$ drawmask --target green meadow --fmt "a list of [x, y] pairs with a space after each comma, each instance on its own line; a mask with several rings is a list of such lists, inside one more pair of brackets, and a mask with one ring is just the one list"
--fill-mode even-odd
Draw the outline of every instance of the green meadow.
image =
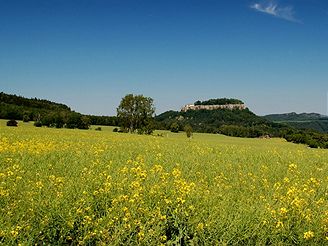
[[4, 121], [0, 121], [0, 245], [33, 245], [37, 244], [56, 245], [262, 245], [266, 244], [283, 245], [324, 245], [328, 243], [328, 150], [311, 149], [303, 145], [288, 143], [282, 139], [256, 139], [234, 138], [216, 134], [194, 134], [192, 139], [188, 139], [184, 133], [174, 133], [156, 130], [152, 136], [112, 132], [113, 127], [102, 127], [102, 131], [95, 131], [95, 125], [90, 130], [37, 128], [31, 123], [19, 122], [18, 127], [6, 127]]

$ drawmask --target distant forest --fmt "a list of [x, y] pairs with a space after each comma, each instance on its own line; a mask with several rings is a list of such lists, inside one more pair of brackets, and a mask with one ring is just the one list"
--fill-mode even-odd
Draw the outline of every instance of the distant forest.
[[[285, 123], [274, 122], [268, 119], [256, 115], [248, 109], [236, 109], [232, 110], [226, 109], [219, 109], [217, 110], [189, 110], [185, 112], [169, 111], [162, 113], [154, 118], [155, 129], [161, 129], [170, 130], [175, 132], [182, 131], [187, 127], [195, 132], [214, 133], [218, 133], [230, 136], [254, 138], [259, 137], [281, 137], [291, 142], [306, 144], [311, 147], [316, 148], [328, 148], [328, 135], [311, 129], [297, 129]], [[6, 94], [2, 92], [0, 94], [0, 118], [28, 121], [34, 121], [35, 126], [43, 126], [60, 128], [64, 127], [69, 128], [89, 129], [90, 125], [104, 125], [119, 126], [121, 125], [116, 116], [104, 116], [84, 115], [73, 111], [66, 105], [36, 98], [29, 99], [19, 96]], [[199, 102], [203, 105], [226, 104], [244, 103], [237, 99], [224, 99], [211, 99], [207, 101]]]
[[294, 112], [290, 113], [282, 114], [273, 114], [264, 116], [265, 119], [283, 124], [299, 129], [312, 129], [322, 133], [328, 133], [328, 116], [321, 115], [316, 113], [304, 113], [298, 114]]
[[288, 125], [279, 123], [273, 122], [262, 117], [256, 115], [248, 109], [241, 110], [237, 109], [232, 110], [226, 109], [220, 109], [216, 110], [189, 110], [185, 112], [168, 111], [155, 117], [157, 124], [156, 128], [174, 131], [174, 132], [183, 130], [185, 126], [190, 125], [195, 132], [214, 133], [220, 133], [228, 136], [253, 138], [262, 137], [279, 137], [284, 138], [288, 141], [296, 143], [302, 143], [314, 148], [328, 148], [328, 134], [323, 134], [311, 129], [296, 129]]
[[117, 117], [103, 116], [85, 115], [72, 111], [67, 105], [53, 102], [47, 100], [34, 98], [29, 99], [21, 96], [7, 94], [3, 92], [0, 92], [0, 118], [7, 119], [22, 120], [26, 122], [30, 121], [34, 121], [37, 126], [44, 126], [61, 128], [64, 127], [71, 128], [88, 129], [90, 125], [117, 125]]

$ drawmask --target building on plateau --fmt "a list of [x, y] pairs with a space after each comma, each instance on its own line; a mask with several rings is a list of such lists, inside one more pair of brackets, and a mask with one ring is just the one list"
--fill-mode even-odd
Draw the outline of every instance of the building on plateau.
[[246, 108], [245, 104], [234, 104], [216, 105], [200, 105], [188, 104], [183, 107], [182, 107], [181, 111], [184, 112], [188, 111], [189, 110], [207, 110], [224, 109], [231, 109], [229, 110], [237, 109], [241, 110], [246, 109]]

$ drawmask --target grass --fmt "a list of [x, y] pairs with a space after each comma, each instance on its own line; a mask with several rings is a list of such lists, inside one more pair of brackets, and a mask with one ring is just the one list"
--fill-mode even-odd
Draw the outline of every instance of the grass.
[[257, 245], [270, 244], [293, 245], [326, 244], [328, 237], [328, 205], [327, 201], [328, 173], [328, 150], [310, 149], [302, 145], [288, 143], [281, 139], [243, 139], [211, 134], [194, 134], [193, 139], [187, 139], [184, 133], [159, 132], [165, 137], [125, 134], [112, 132], [112, 127], [102, 127], [102, 131], [84, 130], [37, 128], [31, 123], [20, 122], [18, 127], [5, 127], [5, 121], [0, 121], [0, 243], [11, 245], [54, 244], [109, 245], [157, 245], [162, 244], [171, 245], [200, 244]]

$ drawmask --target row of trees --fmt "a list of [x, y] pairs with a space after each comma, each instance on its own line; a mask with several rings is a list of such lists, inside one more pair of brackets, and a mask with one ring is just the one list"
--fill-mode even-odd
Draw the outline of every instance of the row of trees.
[[3, 104], [7, 104], [26, 107], [27, 108], [36, 108], [46, 110], [54, 110], [58, 111], [62, 110], [69, 111], [71, 110], [67, 105], [53, 102], [47, 100], [34, 98], [29, 99], [24, 97], [15, 95], [7, 94], [3, 92], [0, 92], [0, 102]]
[[66, 128], [75, 129], [73, 128], [84, 129], [89, 129], [91, 122], [90, 118], [87, 116], [74, 112], [66, 113], [68, 112], [53, 112], [55, 113], [50, 113], [44, 116], [35, 122], [35, 126], [39, 126], [37, 127], [43, 126], [61, 128], [65, 127]]
[[[60, 128], [63, 127], [71, 128], [88, 129], [91, 124], [96, 125], [112, 125], [121, 127], [120, 131], [125, 132], [145, 134], [151, 134], [154, 129], [165, 129], [173, 132], [186, 131], [188, 137], [192, 135], [193, 130], [197, 132], [218, 133], [230, 136], [243, 137], [259, 137], [264, 136], [283, 137], [288, 141], [306, 144], [312, 147], [328, 148], [328, 135], [314, 131], [302, 130], [297, 130], [288, 126], [271, 122], [256, 115], [247, 109], [243, 110], [230, 110], [226, 109], [214, 110], [192, 110], [185, 112], [168, 111], [154, 118], [155, 109], [152, 98], [141, 95], [127, 94], [121, 101], [117, 109], [117, 116], [89, 116], [80, 114], [70, 110], [66, 105], [53, 103], [46, 100], [32, 99], [27, 99], [16, 96], [9, 96], [0, 92], [0, 118], [12, 119], [25, 121], [34, 120], [36, 126], [44, 126]], [[239, 99], [211, 99], [207, 101], [194, 103], [205, 105], [243, 103]], [[40, 104], [44, 106], [39, 108]]]
[[242, 100], [230, 98], [219, 98], [217, 99], [211, 99], [204, 101], [199, 101], [199, 100], [194, 103], [194, 105], [219, 105], [236, 104], [243, 104]]
[[290, 128], [290, 129], [281, 132], [281, 133], [280, 137], [284, 137], [287, 141], [295, 143], [305, 144], [312, 148], [328, 148], [328, 134], [324, 134], [311, 130], [308, 129], [304, 130], [299, 130]]

